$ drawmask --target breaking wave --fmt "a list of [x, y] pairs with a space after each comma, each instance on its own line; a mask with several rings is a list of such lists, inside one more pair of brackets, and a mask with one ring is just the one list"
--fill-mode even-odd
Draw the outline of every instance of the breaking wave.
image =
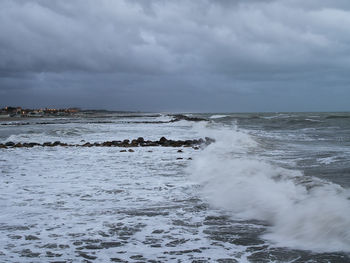
[[277, 245], [320, 252], [343, 251], [350, 252], [350, 191], [338, 185], [315, 177], [305, 177], [301, 171], [282, 168], [256, 155], [255, 150], [260, 146], [251, 136], [236, 129], [225, 129], [214, 131], [213, 128], [205, 131], [217, 141], [198, 154], [189, 170], [192, 178], [201, 185], [201, 193], [213, 206], [230, 211], [233, 217], [241, 219], [254, 219], [266, 221], [269, 226], [267, 232], [261, 237]]

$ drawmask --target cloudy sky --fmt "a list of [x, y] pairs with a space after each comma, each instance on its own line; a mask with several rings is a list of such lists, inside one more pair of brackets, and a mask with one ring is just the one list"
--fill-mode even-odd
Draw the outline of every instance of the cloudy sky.
[[350, 111], [350, 0], [175, 0], [0, 0], [0, 107], [8, 105], [20, 105], [26, 107], [43, 107], [47, 106], [64, 107], [74, 106], [99, 109], [155, 111], [238, 112], [249, 111]]

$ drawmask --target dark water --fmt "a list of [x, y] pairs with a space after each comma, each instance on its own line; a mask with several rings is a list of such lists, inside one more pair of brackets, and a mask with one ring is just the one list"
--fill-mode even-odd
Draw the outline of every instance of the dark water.
[[262, 149], [268, 151], [279, 149], [283, 151], [283, 155], [279, 156], [278, 160], [295, 161], [295, 167], [304, 171], [306, 175], [312, 175], [332, 181], [346, 187], [350, 187], [350, 113], [267, 113], [263, 114], [231, 114], [226, 117], [213, 120], [229, 126], [233, 121], [238, 127], [249, 131], [249, 133], [256, 137], [263, 147]]

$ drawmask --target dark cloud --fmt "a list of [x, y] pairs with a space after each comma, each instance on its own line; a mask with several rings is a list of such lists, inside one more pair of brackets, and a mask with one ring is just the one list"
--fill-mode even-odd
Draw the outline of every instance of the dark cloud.
[[[112, 108], [138, 110], [262, 111], [269, 110], [350, 110], [349, 106], [339, 95], [350, 97], [350, 92], [343, 88], [349, 85], [350, 49], [350, 5], [349, 1], [311, 0], [260, 1], [226, 0], [217, 1], [203, 0], [197, 1], [181, 0], [177, 1], [155, 0], [100, 0], [1, 0], [0, 5], [0, 104], [14, 104], [41, 105], [48, 104], [65, 105], [72, 104], [83, 107]], [[329, 95], [334, 101], [327, 100]]]

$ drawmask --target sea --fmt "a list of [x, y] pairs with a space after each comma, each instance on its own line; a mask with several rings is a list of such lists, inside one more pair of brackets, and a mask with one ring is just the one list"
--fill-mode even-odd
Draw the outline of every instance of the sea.
[[177, 117], [168, 113], [137, 113], [92, 112], [68, 117], [12, 119], [0, 121], [0, 143], [12, 142], [17, 143], [32, 142], [41, 143], [58, 141], [69, 144], [79, 144], [131, 139], [159, 140], [162, 136], [175, 141], [211, 137], [215, 142], [194, 147], [133, 147], [131, 151], [123, 151], [122, 147], [83, 147], [65, 146], [47, 147], [37, 146], [0, 149], [0, 262], [220, 262], [350, 262], [350, 113], [232, 113], [184, 114], [188, 117], [172, 121]]

